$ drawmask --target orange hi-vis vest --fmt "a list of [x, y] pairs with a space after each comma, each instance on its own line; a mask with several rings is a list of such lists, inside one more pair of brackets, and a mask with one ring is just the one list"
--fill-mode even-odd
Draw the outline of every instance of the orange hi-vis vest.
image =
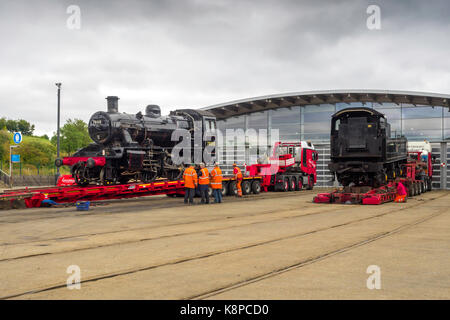
[[209, 180], [209, 172], [207, 168], [206, 167], [200, 170], [201, 174], [201, 176], [199, 176], [199, 184], [202, 185], [208, 185], [210, 181]]
[[221, 169], [219, 167], [215, 167], [211, 172], [211, 182], [210, 184], [212, 189], [222, 189], [222, 180], [223, 178]]
[[191, 166], [184, 171], [183, 176], [184, 184], [185, 188], [195, 188], [197, 184], [197, 174], [194, 168], [194, 167]]
[[234, 174], [237, 180], [242, 180], [243, 178], [242, 172], [241, 171], [239, 167], [235, 167], [233, 171]]

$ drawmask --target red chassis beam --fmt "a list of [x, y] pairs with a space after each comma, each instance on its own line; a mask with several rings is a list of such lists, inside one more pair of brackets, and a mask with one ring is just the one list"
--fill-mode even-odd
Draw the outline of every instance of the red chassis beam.
[[44, 199], [50, 199], [58, 203], [73, 203], [77, 201], [93, 201], [113, 199], [129, 198], [165, 194], [184, 194], [184, 182], [180, 180], [178, 181], [158, 181], [150, 183], [136, 183], [120, 185], [102, 186], [89, 186], [85, 187], [73, 186], [65, 187], [37, 188], [18, 190], [10, 190], [0, 195], [0, 200], [5, 200], [20, 198], [24, 199], [25, 203], [28, 208], [39, 207]]

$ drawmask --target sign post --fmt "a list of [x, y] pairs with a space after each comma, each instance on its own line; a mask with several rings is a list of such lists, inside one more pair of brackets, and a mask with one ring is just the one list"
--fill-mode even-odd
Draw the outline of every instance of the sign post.
[[13, 178], [12, 173], [13, 163], [19, 163], [20, 161], [20, 155], [13, 155], [12, 153], [12, 149], [18, 147], [17, 143], [18, 144], [20, 144], [22, 141], [22, 134], [19, 132], [15, 132], [13, 135], [13, 141], [17, 144], [15, 145], [10, 145], [10, 187], [12, 187], [13, 182]]

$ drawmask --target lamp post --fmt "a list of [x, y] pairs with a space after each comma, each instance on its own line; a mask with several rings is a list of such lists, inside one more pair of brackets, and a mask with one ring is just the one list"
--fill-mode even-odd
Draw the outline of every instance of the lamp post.
[[[61, 87], [61, 83], [55, 83], [58, 89], [57, 90], [57, 157], [59, 160], [60, 154], [60, 97]], [[57, 169], [56, 179], [58, 179], [60, 174], [60, 170], [58, 166]]]

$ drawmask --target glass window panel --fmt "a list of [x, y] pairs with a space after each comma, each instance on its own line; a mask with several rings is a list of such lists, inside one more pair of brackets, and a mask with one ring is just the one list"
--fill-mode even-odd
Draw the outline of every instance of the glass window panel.
[[293, 107], [291, 108], [282, 108], [273, 110], [272, 117], [272, 129], [279, 130], [279, 139], [282, 141], [299, 141], [301, 136], [300, 126], [301, 114], [300, 107]]
[[303, 136], [305, 140], [318, 141], [323, 140], [327, 141], [330, 137], [331, 116], [335, 113], [335, 106], [330, 104], [325, 104], [317, 106], [304, 106], [303, 127]]
[[387, 102], [383, 103], [373, 102], [372, 105], [373, 108], [377, 110], [378, 109], [400, 109], [400, 105], [399, 105], [395, 103], [389, 103]]
[[441, 118], [442, 116], [442, 107], [437, 107], [439, 106], [433, 107], [435, 108], [428, 106], [419, 106], [415, 107], [411, 105], [403, 104], [402, 107], [402, 115], [403, 119], [412, 119], [433, 118]]
[[397, 108], [374, 108], [374, 109], [383, 114], [389, 123], [392, 121], [390, 120], [400, 120], [401, 118], [401, 109], [398, 105]]
[[350, 108], [361, 107], [372, 108], [372, 103], [370, 102], [363, 103], [361, 102], [354, 102], [350, 103], [336, 103], [336, 111], [339, 111], [343, 109]]
[[267, 129], [268, 125], [268, 120], [267, 122], [268, 117], [268, 113], [269, 112], [265, 111], [263, 112], [259, 112], [248, 114], [248, 128], [259, 129]]
[[403, 134], [409, 139], [416, 139], [420, 140], [427, 139], [442, 139], [442, 118], [422, 118], [420, 119], [403, 119]]

